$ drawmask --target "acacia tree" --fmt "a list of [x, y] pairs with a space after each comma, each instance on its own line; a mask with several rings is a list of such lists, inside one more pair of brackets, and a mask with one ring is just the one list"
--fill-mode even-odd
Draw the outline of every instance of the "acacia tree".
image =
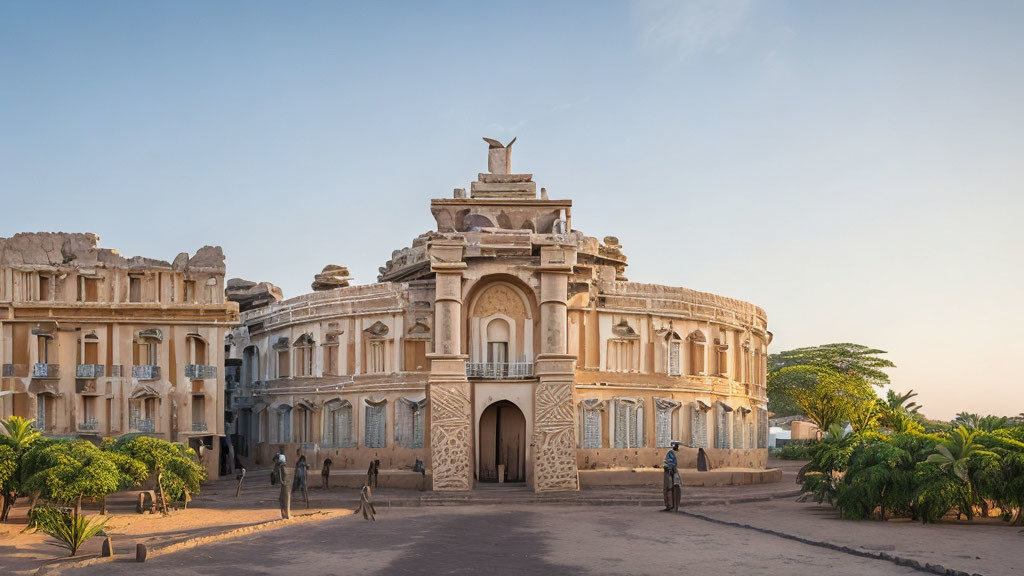
[[22, 473], [21, 468], [22, 457], [40, 438], [40, 433], [34, 429], [33, 420], [28, 420], [18, 416], [12, 416], [7, 419], [0, 421], [4, 433], [0, 436], [0, 495], [3, 499], [2, 510], [0, 510], [0, 521], [6, 521], [11, 508], [22, 491], [21, 480]]
[[889, 377], [882, 369], [895, 367], [888, 359], [880, 357], [885, 351], [851, 343], [836, 343], [795, 349], [770, 355], [768, 360], [769, 376], [767, 390], [770, 410], [777, 415], [784, 416], [800, 414], [802, 410], [793, 397], [792, 391], [799, 388], [810, 389], [814, 386], [808, 379], [809, 372], [792, 371], [787, 369], [800, 367], [820, 369], [844, 376], [850, 382], [859, 381], [856, 387], [862, 391], [889, 384]]
[[167, 497], [173, 500], [186, 499], [187, 495], [200, 492], [200, 484], [206, 477], [206, 469], [198, 463], [195, 451], [182, 444], [145, 436], [128, 436], [104, 443], [104, 449], [110, 452], [125, 455], [144, 464], [149, 474], [155, 476], [163, 513], [167, 513]]
[[120, 454], [112, 454], [101, 450], [89, 441], [73, 440], [40, 444], [27, 451], [22, 462], [24, 482], [23, 490], [39, 493], [42, 498], [65, 505], [74, 503], [76, 512], [80, 511], [82, 498], [102, 498], [109, 494], [138, 484], [146, 478], [146, 468], [141, 462]]
[[823, 431], [828, 430], [831, 425], [848, 418], [854, 407], [874, 397], [874, 392], [870, 384], [857, 376], [847, 373], [839, 373], [828, 368], [813, 366], [793, 366], [783, 368], [769, 375], [769, 386], [774, 386], [779, 393], [785, 395]]

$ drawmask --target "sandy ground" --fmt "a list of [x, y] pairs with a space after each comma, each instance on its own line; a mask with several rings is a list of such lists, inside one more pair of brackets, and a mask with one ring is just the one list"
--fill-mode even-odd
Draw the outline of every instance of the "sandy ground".
[[783, 500], [757, 502], [724, 506], [697, 506], [686, 511], [718, 519], [769, 529], [817, 541], [853, 547], [872, 552], [884, 552], [924, 563], [937, 564], [965, 572], [992, 575], [1024, 574], [1024, 535], [1019, 527], [1010, 526], [998, 519], [976, 520], [969, 523], [952, 521], [928, 525], [907, 520], [899, 520], [886, 522], [842, 520], [834, 509], [829, 506]]
[[[204, 574], [275, 574], [285, 571], [307, 574], [677, 574], [682, 573], [814, 576], [906, 575], [918, 572], [883, 561], [856, 557], [766, 535], [642, 507], [534, 506], [476, 506], [433, 508], [398, 508], [381, 511], [375, 523], [351, 516], [207, 546], [197, 550], [158, 557], [145, 565], [144, 574], [186, 576]], [[134, 574], [140, 572], [138, 563], [120, 562], [71, 571], [67, 574]]]

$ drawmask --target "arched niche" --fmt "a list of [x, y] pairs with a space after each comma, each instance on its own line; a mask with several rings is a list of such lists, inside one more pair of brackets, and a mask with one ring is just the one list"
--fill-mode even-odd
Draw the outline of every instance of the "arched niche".
[[467, 324], [465, 348], [469, 354], [471, 363], [494, 363], [533, 362], [535, 343], [535, 301], [532, 291], [516, 280], [502, 277], [481, 280], [472, 289], [466, 301], [465, 314]]

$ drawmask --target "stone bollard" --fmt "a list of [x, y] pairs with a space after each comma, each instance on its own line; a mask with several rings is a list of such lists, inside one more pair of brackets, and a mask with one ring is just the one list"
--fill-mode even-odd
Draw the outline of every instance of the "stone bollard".
[[148, 551], [146, 545], [142, 543], [138, 543], [136, 547], [136, 562], [145, 562], [148, 554]]
[[107, 536], [103, 542], [101, 550], [101, 557], [111, 557], [114, 555], [114, 551], [111, 537]]

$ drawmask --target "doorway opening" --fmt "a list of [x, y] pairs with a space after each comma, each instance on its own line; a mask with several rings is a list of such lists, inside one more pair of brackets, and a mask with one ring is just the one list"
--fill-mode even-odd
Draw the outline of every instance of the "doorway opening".
[[499, 474], [504, 483], [522, 483], [526, 481], [525, 459], [526, 443], [526, 419], [521, 410], [513, 403], [505, 399], [492, 404], [485, 409], [480, 419], [480, 440], [478, 481], [483, 482], [499, 482]]

